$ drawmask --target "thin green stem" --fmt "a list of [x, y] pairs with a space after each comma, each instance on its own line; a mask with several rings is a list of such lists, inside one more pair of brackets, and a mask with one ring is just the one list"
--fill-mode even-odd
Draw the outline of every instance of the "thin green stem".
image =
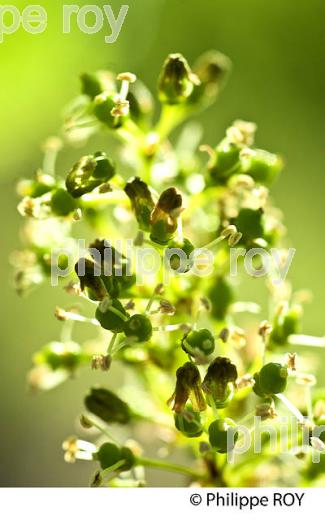
[[145, 309], [145, 313], [148, 314], [150, 311], [155, 300], [156, 294], [156, 288], [155, 288], [149, 300], [148, 301], [147, 305]]
[[61, 332], [61, 339], [62, 343], [66, 343], [71, 341], [72, 339], [72, 334], [74, 322], [72, 321], [65, 321], [63, 324]]
[[226, 237], [222, 236], [220, 236], [201, 248], [202, 249], [206, 249], [210, 250], [214, 248], [215, 246], [224, 241]]
[[114, 350], [113, 348], [112, 355], [116, 355], [120, 350], [126, 346], [133, 344], [137, 342], [137, 339], [135, 338], [130, 337], [128, 338], [127, 338], [117, 345], [116, 346]]
[[108, 306], [107, 309], [108, 310], [113, 313], [125, 322], [128, 321], [128, 317], [126, 316], [120, 311], [113, 306]]
[[107, 468], [100, 473], [100, 476], [103, 478], [112, 472], [116, 471], [117, 470], [124, 465], [126, 461], [124, 459], [117, 462], [117, 463]]
[[152, 330], [155, 332], [171, 332], [181, 330], [184, 325], [189, 325], [187, 324], [172, 324], [170, 325], [164, 325], [155, 327], [154, 326]]
[[119, 443], [105, 428], [95, 421], [87, 416], [87, 421], [91, 426], [95, 428], [104, 435], [116, 444], [119, 445]]
[[207, 400], [212, 409], [214, 414], [217, 419], [219, 419], [219, 413], [217, 409], [214, 401], [212, 396], [211, 395], [207, 395]]
[[121, 190], [115, 190], [110, 192], [101, 194], [99, 193], [92, 193], [83, 195], [81, 199], [82, 205], [84, 207], [90, 207], [92, 208], [96, 206], [112, 204], [124, 204], [129, 206], [129, 200], [126, 194]]
[[265, 340], [266, 339], [262, 339], [261, 354], [262, 362], [262, 366], [264, 366], [266, 361], [266, 358], [267, 344]]
[[196, 472], [185, 466], [180, 465], [165, 461], [152, 459], [148, 458], [140, 457], [137, 460], [137, 464], [140, 465], [164, 470], [183, 474], [191, 477], [195, 479], [200, 479], [204, 476], [198, 472]]
[[164, 141], [175, 128], [180, 124], [181, 124], [188, 114], [187, 115], [187, 110], [180, 106], [176, 105], [163, 105], [160, 119], [155, 129], [155, 133], [159, 134], [160, 141]]
[[114, 345], [117, 338], [118, 333], [114, 333], [111, 339], [107, 349], [107, 354], [110, 355], [112, 354]]
[[250, 419], [255, 417], [255, 411], [252, 411], [241, 419], [239, 421], [240, 424], [243, 424], [249, 421]]

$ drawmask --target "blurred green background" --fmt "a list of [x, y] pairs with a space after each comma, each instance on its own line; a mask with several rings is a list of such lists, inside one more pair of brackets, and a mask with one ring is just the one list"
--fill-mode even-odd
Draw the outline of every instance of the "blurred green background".
[[[109, 28], [95, 35], [85, 35], [74, 28], [70, 35], [62, 35], [62, 1], [39, 1], [48, 11], [48, 29], [41, 35], [28, 35], [21, 29], [0, 44], [0, 96], [1, 118], [0, 134], [1, 226], [1, 371], [0, 378], [1, 400], [1, 428], [0, 486], [54, 486], [87, 485], [90, 468], [86, 465], [67, 466], [62, 459], [61, 440], [73, 432], [73, 420], [81, 409], [83, 395], [94, 375], [84, 376], [47, 394], [32, 396], [26, 392], [25, 377], [32, 353], [49, 339], [56, 339], [60, 327], [53, 317], [53, 308], [62, 298], [62, 293], [45, 287], [36, 291], [27, 299], [19, 299], [11, 285], [11, 270], [8, 260], [9, 252], [19, 246], [18, 232], [21, 219], [16, 210], [15, 181], [21, 177], [32, 175], [41, 162], [40, 143], [60, 127], [62, 107], [79, 92], [78, 74], [106, 67], [119, 71], [132, 70], [154, 90], [162, 60], [171, 52], [182, 52], [191, 61], [208, 48], [217, 48], [232, 58], [234, 66], [232, 75], [217, 104], [199, 118], [205, 125], [204, 142], [214, 144], [222, 137], [225, 127], [236, 118], [256, 121], [259, 128], [257, 145], [283, 154], [287, 164], [285, 173], [274, 189], [275, 200], [284, 211], [292, 242], [297, 251], [290, 274], [296, 288], [310, 287], [314, 294], [314, 301], [307, 307], [304, 321], [306, 333], [324, 334], [324, 293], [323, 268], [325, 248], [323, 239], [325, 171], [324, 136], [325, 104], [325, 4], [323, 0], [275, 0], [271, 2], [232, 0], [129, 0], [130, 9], [118, 40], [113, 46], [103, 43]], [[110, 2], [115, 11], [122, 3], [115, 0]], [[167, 473], [159, 483], [167, 485], [170, 481]], [[10, 2], [22, 9], [22, 2]], [[92, 3], [78, 1], [79, 6]]]

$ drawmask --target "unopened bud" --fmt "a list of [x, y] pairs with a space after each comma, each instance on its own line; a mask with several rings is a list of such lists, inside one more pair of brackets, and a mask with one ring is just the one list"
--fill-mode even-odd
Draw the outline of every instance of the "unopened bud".
[[159, 81], [159, 87], [160, 97], [163, 102], [173, 105], [175, 104], [179, 104], [186, 101], [192, 93], [195, 85], [198, 85], [200, 82], [199, 78], [192, 72], [186, 59], [180, 54], [170, 54], [165, 61]]
[[198, 368], [192, 362], [187, 362], [176, 371], [176, 385], [174, 393], [169, 402], [174, 401], [173, 409], [176, 413], [180, 413], [183, 411], [188, 400], [190, 400], [194, 410], [196, 412], [205, 410], [206, 405], [201, 388], [201, 377]]
[[177, 229], [177, 220], [183, 210], [182, 196], [176, 188], [172, 187], [165, 190], [161, 195], [151, 215], [151, 233], [150, 237], [152, 241], [164, 245], [172, 239]]

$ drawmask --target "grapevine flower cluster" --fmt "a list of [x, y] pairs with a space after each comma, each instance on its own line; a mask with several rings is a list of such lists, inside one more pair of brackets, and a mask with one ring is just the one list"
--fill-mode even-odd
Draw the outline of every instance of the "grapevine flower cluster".
[[[151, 92], [133, 73], [98, 72], [81, 75], [81, 95], [67, 108], [61, 136], [49, 138], [44, 145], [44, 163], [33, 179], [19, 181], [17, 190], [20, 198], [18, 210], [25, 219], [23, 230], [24, 249], [13, 254], [16, 288], [21, 295], [50, 278], [53, 268], [67, 269], [68, 256], [53, 257], [52, 250], [67, 246], [74, 259], [73, 269], [59, 283], [75, 302], [67, 309], [56, 307], [55, 316], [62, 325], [61, 339], [49, 342], [34, 355], [28, 382], [34, 390], [50, 390], [83, 370], [103, 370], [108, 385], [92, 387], [84, 399], [85, 412], [79, 419], [83, 433], [63, 441], [66, 462], [81, 459], [99, 464], [90, 482], [94, 486], [145, 486], [146, 467], [183, 474], [187, 483], [205, 486], [308, 485], [309, 481], [324, 482], [324, 454], [316, 465], [312, 460], [313, 453], [325, 451], [325, 435], [316, 428], [325, 423], [325, 390], [315, 388], [316, 378], [308, 372], [308, 357], [297, 356], [294, 350], [325, 346], [323, 338], [300, 334], [303, 305], [308, 299], [307, 291], [293, 292], [288, 280], [274, 286], [271, 272], [265, 277], [270, 302], [268, 313], [255, 301], [242, 301], [240, 283], [246, 275], [241, 271], [234, 281], [229, 275], [230, 253], [233, 248], [277, 248], [284, 262], [287, 254], [286, 235], [281, 213], [273, 204], [268, 190], [284, 169], [281, 156], [255, 147], [256, 124], [236, 119], [217, 146], [202, 144], [202, 128], [191, 120], [194, 115], [213, 106], [232, 68], [228, 57], [211, 50], [199, 58], [192, 68], [181, 54], [168, 55], [158, 78], [159, 114]], [[298, 432], [273, 448], [263, 436], [261, 451], [239, 450], [243, 425], [257, 435], [254, 419], [267, 421], [280, 431], [282, 417], [293, 417]], [[138, 283], [136, 270], [122, 247], [115, 247], [114, 240], [131, 237], [134, 251], [150, 246], [162, 257], [170, 250], [168, 267], [173, 274], [165, 285], [161, 267]], [[192, 273], [194, 251], [213, 251], [213, 273], [206, 277]], [[85, 323], [98, 332], [92, 341], [77, 342], [73, 339], [74, 325]], [[57, 163], [58, 153], [70, 146], [77, 159], [67, 172]], [[81, 232], [89, 236], [89, 251], [79, 256], [77, 239]], [[104, 151], [95, 151], [96, 134], [108, 140]], [[117, 385], [114, 368], [122, 365], [125, 379]], [[97, 442], [89, 441], [88, 430], [98, 431]], [[150, 459], [145, 452], [154, 445], [157, 456]], [[182, 465], [175, 462], [182, 452], [188, 464]], [[249, 279], [252, 292], [259, 280]], [[81, 158], [77, 147], [88, 149]]]

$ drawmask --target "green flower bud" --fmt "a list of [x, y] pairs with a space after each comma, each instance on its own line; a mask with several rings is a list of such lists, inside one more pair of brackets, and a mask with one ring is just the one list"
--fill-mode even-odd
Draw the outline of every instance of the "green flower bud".
[[209, 173], [213, 184], [221, 185], [225, 184], [230, 177], [240, 171], [241, 164], [240, 161], [240, 154], [241, 148], [236, 144], [231, 142], [227, 139], [225, 139], [215, 148], [215, 155], [212, 156], [209, 165]]
[[197, 75], [201, 83], [195, 87], [193, 93], [190, 98], [190, 102], [201, 102], [204, 104], [209, 104], [213, 102], [219, 93], [224, 84], [231, 69], [231, 62], [229, 58], [223, 54], [215, 50], [210, 50], [199, 57], [194, 66], [193, 69]]
[[165, 190], [161, 195], [151, 215], [151, 233], [150, 237], [152, 241], [165, 246], [172, 238], [177, 228], [177, 220], [183, 210], [182, 205], [182, 195], [173, 187]]
[[151, 214], [155, 206], [150, 190], [145, 182], [143, 182], [140, 178], [136, 177], [136, 178], [126, 184], [125, 191], [131, 202], [132, 208], [134, 212], [140, 228], [144, 231], [150, 231], [150, 222]]
[[125, 471], [129, 471], [135, 464], [135, 459], [134, 455], [130, 449], [126, 447], [119, 448], [119, 447], [112, 443], [107, 442], [102, 445], [97, 452], [96, 451], [93, 455], [94, 460], [98, 460], [102, 469], [104, 470], [109, 468], [115, 465], [119, 462], [123, 460], [126, 462], [117, 469], [118, 472]]
[[175, 249], [186, 254], [186, 260], [181, 257], [176, 253], [171, 255], [169, 259], [169, 266], [174, 270], [179, 271], [183, 273], [187, 272], [192, 268], [193, 262], [189, 258], [191, 254], [195, 249], [192, 243], [188, 239], [184, 238], [183, 240], [178, 239], [174, 239], [168, 242], [168, 249]]
[[101, 303], [97, 308], [96, 313], [96, 318], [104, 329], [109, 330], [115, 333], [124, 332], [125, 323], [128, 319], [129, 315], [125, 310], [121, 302], [117, 299], [113, 299], [109, 303], [104, 299]]
[[53, 213], [58, 216], [63, 217], [69, 215], [75, 211], [77, 206], [76, 202], [70, 194], [64, 188], [59, 188], [52, 192], [51, 203], [51, 208]]
[[233, 391], [233, 386], [238, 376], [236, 366], [231, 363], [230, 359], [223, 357], [217, 357], [209, 366], [205, 377], [203, 381], [202, 387], [206, 394], [212, 398], [214, 403], [217, 408], [224, 408], [232, 397]]
[[124, 332], [127, 337], [135, 337], [138, 342], [142, 342], [149, 341], [152, 336], [153, 331], [151, 322], [149, 318], [145, 315], [135, 314], [126, 322], [124, 328]]
[[85, 156], [80, 159], [73, 167], [66, 178], [66, 187], [70, 194], [75, 198], [81, 197], [81, 196], [94, 190], [94, 189], [107, 182], [115, 175], [115, 164], [107, 157], [105, 153], [98, 152], [93, 155]]
[[185, 352], [195, 357], [197, 353], [198, 354], [203, 354], [204, 356], [208, 356], [212, 354], [214, 350], [215, 346], [215, 340], [213, 335], [208, 329], [204, 329], [194, 330], [185, 335], [182, 340], [182, 347]]
[[262, 367], [259, 373], [258, 381], [259, 389], [266, 395], [271, 395], [281, 393], [285, 391], [287, 384], [288, 372], [287, 367], [281, 365], [277, 363], [268, 363]]
[[232, 287], [225, 278], [219, 277], [209, 291], [208, 296], [211, 302], [212, 314], [214, 318], [220, 321], [224, 320], [228, 312], [230, 306], [234, 300], [234, 292]]
[[235, 224], [238, 230], [243, 235], [241, 243], [249, 244], [256, 239], [260, 238], [264, 238], [265, 220], [264, 213], [262, 209], [257, 210], [249, 208], [242, 208], [239, 213], [235, 221]]
[[121, 117], [118, 117], [112, 114], [112, 113], [116, 107], [116, 94], [112, 95], [108, 93], [103, 93], [94, 97], [93, 106], [93, 112], [96, 118], [110, 128], [115, 129], [121, 127], [125, 119], [125, 116]]
[[193, 91], [195, 85], [199, 84], [199, 79], [191, 70], [187, 61], [181, 54], [170, 54], [167, 58], [163, 66], [163, 69], [159, 81], [159, 92], [161, 101], [167, 104], [173, 105], [183, 103], [189, 98]]
[[92, 74], [85, 73], [81, 75], [81, 89], [82, 93], [88, 96], [92, 99], [98, 95], [104, 92], [114, 92], [115, 88], [114, 76], [110, 72], [106, 71], [98, 71]]
[[201, 388], [201, 377], [198, 368], [192, 362], [187, 362], [176, 371], [176, 386], [175, 391], [172, 397], [174, 400], [173, 410], [177, 413], [181, 413], [183, 410], [188, 400], [190, 400], [194, 411], [197, 412], [202, 411], [206, 409], [206, 405]]
[[125, 424], [129, 422], [131, 418], [131, 412], [128, 405], [112, 392], [104, 388], [95, 387], [90, 389], [89, 393], [85, 397], [84, 403], [87, 410], [101, 419], [105, 422], [110, 423], [114, 423]]
[[270, 337], [270, 346], [282, 346], [286, 344], [290, 335], [299, 333], [300, 328], [300, 324], [302, 311], [300, 305], [295, 305], [290, 308], [286, 312], [276, 316], [273, 323], [272, 327], [272, 331]]
[[[136, 281], [136, 277], [132, 272], [131, 274], [130, 262], [126, 257], [112, 246], [108, 240], [104, 239], [96, 239], [89, 247], [95, 261], [100, 262], [101, 272], [101, 279], [110, 297], [116, 298], [129, 288], [133, 286]], [[97, 253], [101, 256], [99, 261]]]
[[187, 405], [183, 412], [174, 414], [174, 420], [176, 429], [181, 432], [187, 437], [191, 438], [195, 437], [199, 437], [203, 432], [201, 423], [200, 412], [194, 412], [193, 408], [189, 405]]
[[209, 429], [209, 440], [211, 445], [217, 452], [222, 453], [228, 453], [232, 451], [238, 438], [238, 431], [236, 431], [236, 426], [235, 422], [228, 418], [224, 419], [225, 420], [220, 419], [216, 420], [210, 424]]
[[242, 173], [250, 175], [256, 182], [269, 185], [273, 183], [279, 175], [283, 169], [283, 160], [278, 156], [267, 151], [256, 149], [258, 150], [250, 150], [246, 153], [242, 155], [241, 164], [242, 162]]
[[89, 298], [95, 301], [100, 301], [106, 296], [106, 292], [105, 287], [100, 276], [95, 276], [95, 263], [90, 259], [85, 258], [81, 258], [75, 265], [75, 271], [79, 278], [80, 282], [80, 287], [83, 292], [86, 288]]
[[48, 365], [53, 370], [64, 369], [73, 372], [80, 364], [83, 360], [83, 356], [81, 348], [77, 343], [70, 341], [68, 342], [50, 342], [40, 351], [33, 356], [33, 361], [35, 365]]

